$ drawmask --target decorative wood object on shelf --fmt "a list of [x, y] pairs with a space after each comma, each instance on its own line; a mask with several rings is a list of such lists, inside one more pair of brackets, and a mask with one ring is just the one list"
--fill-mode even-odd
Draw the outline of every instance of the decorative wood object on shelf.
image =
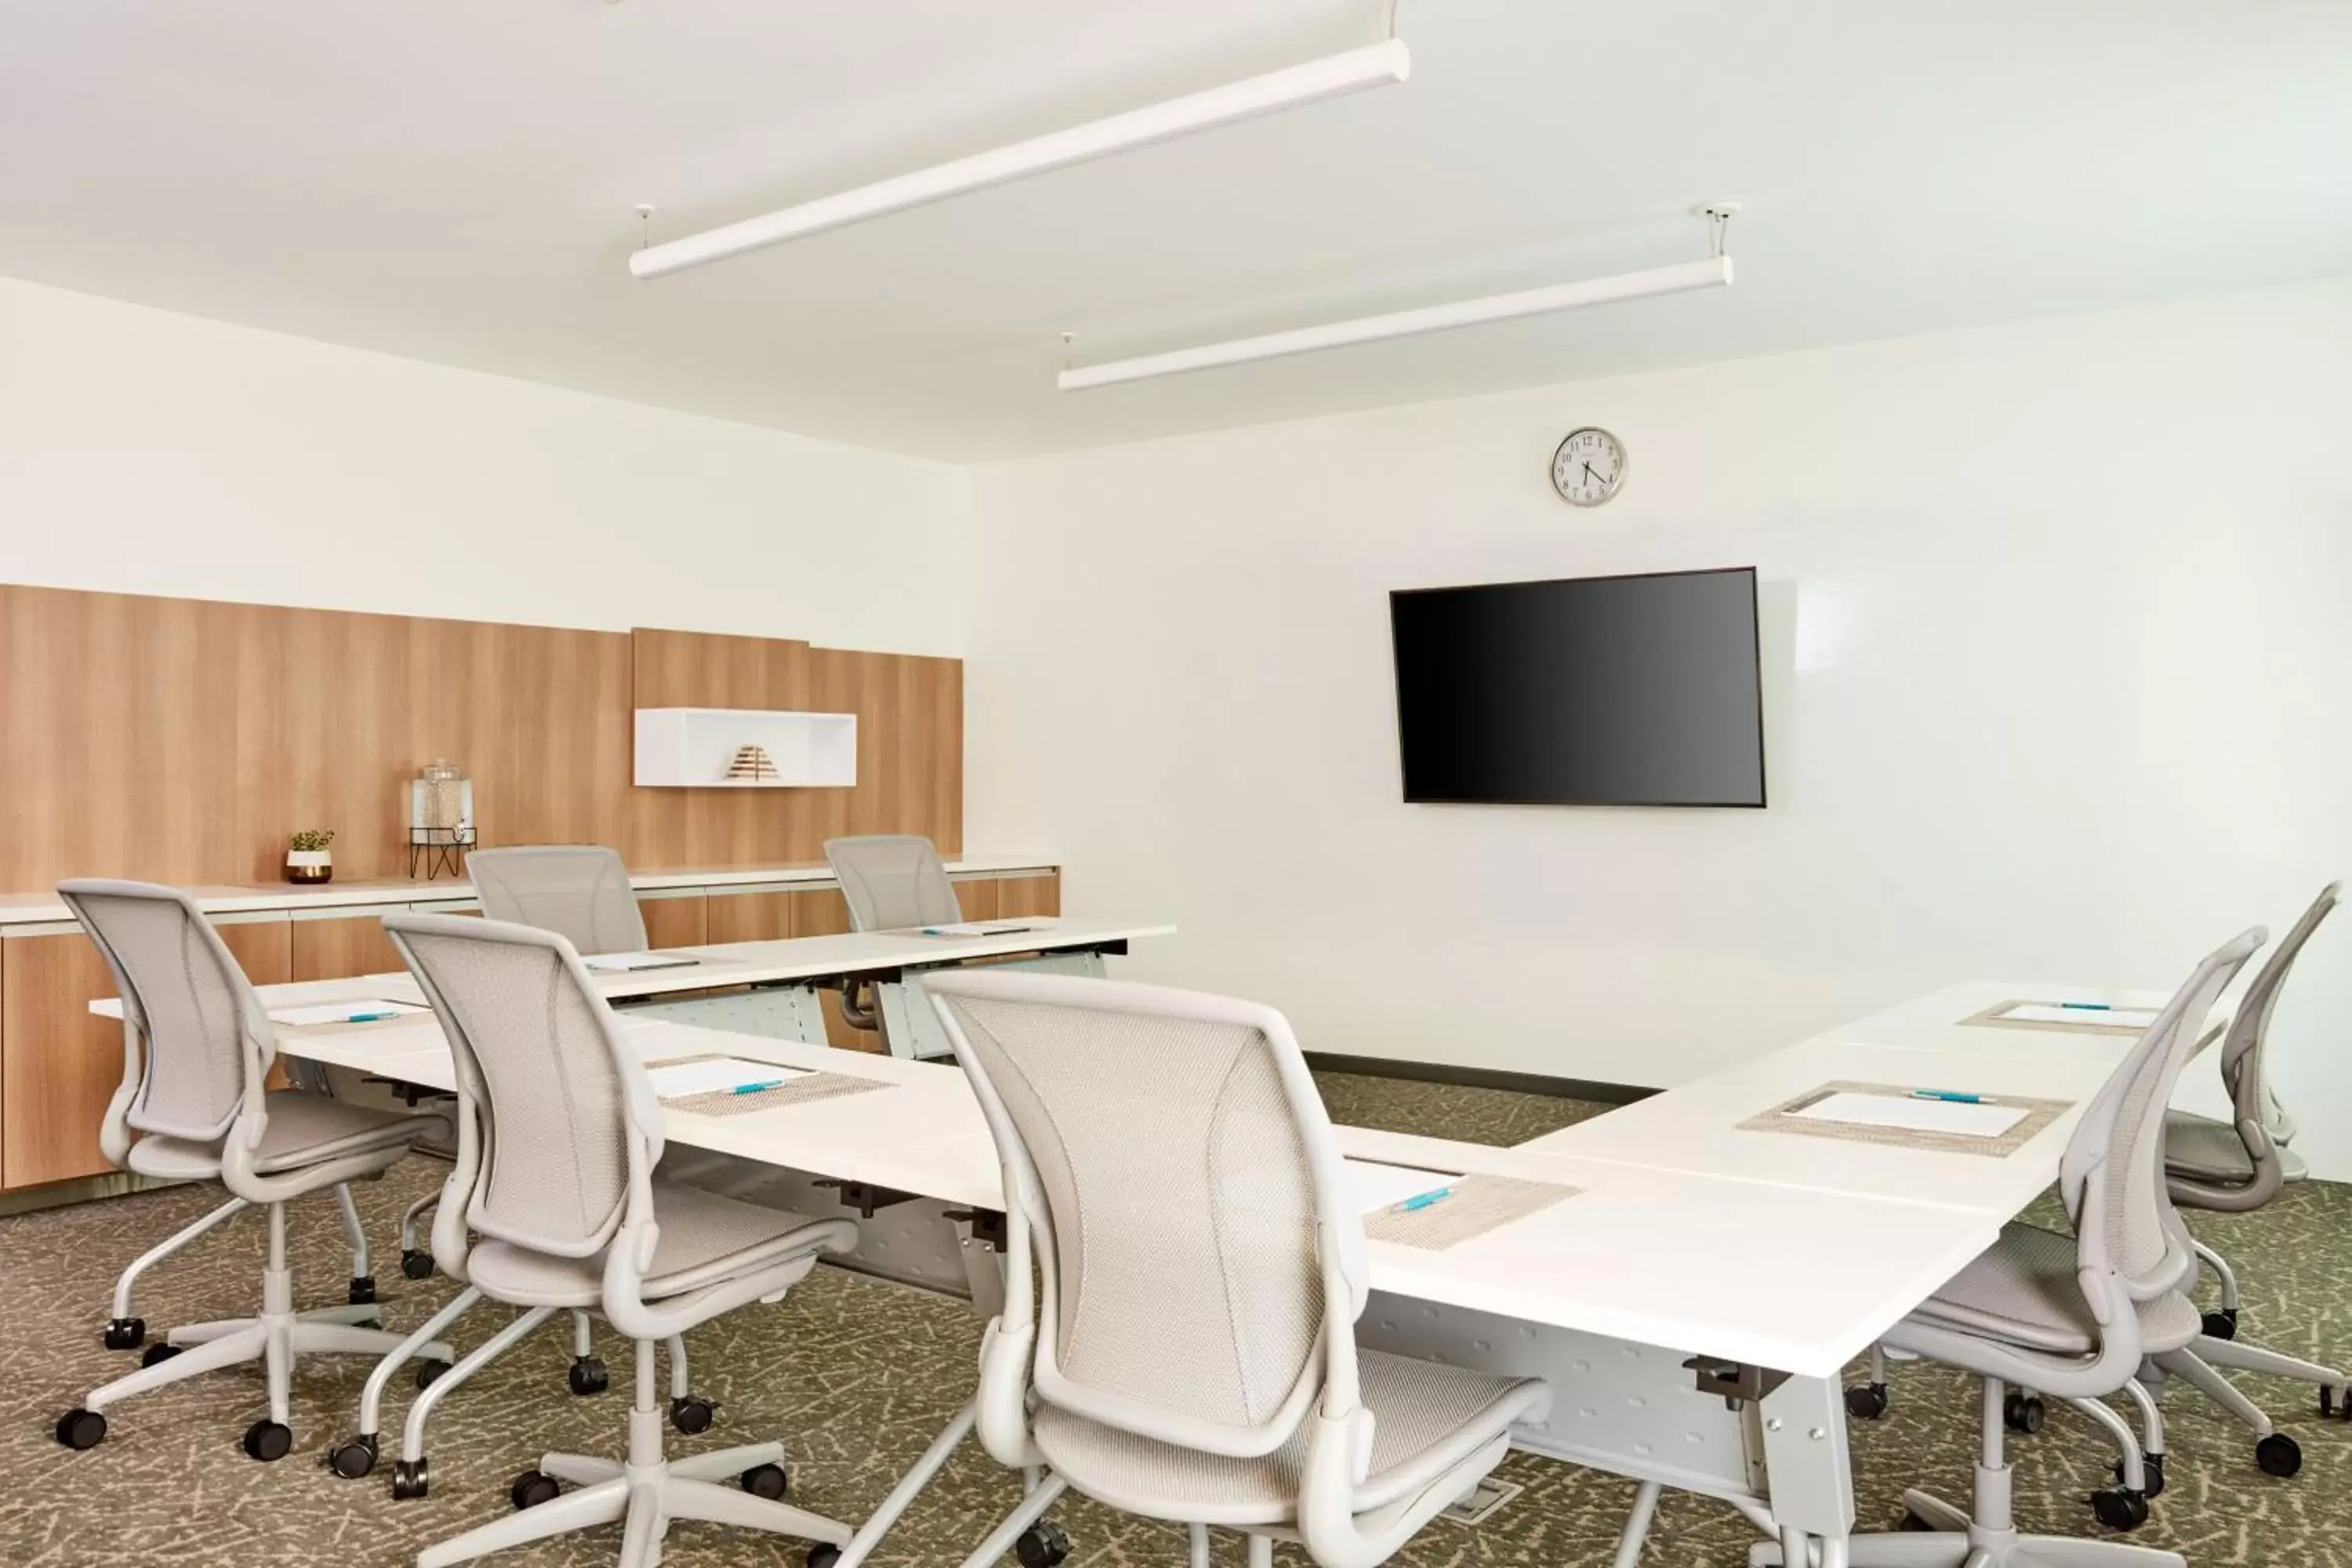
[[780, 776], [777, 768], [766, 750], [758, 744], [745, 744], [737, 749], [726, 776], [730, 780], [754, 781], [775, 780]]

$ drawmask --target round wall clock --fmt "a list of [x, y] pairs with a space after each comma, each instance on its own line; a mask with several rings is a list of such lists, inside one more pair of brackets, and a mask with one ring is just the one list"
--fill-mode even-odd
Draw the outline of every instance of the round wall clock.
[[1625, 478], [1627, 464], [1623, 446], [1612, 434], [1601, 428], [1587, 426], [1570, 432], [1557, 449], [1551, 466], [1551, 479], [1560, 497], [1574, 506], [1591, 507], [1605, 503], [1618, 493]]

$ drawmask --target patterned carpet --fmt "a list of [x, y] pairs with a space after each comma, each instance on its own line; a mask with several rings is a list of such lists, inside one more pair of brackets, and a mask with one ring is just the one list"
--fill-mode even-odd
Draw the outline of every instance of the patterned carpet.
[[[0, 1220], [0, 1564], [16, 1568], [394, 1568], [427, 1543], [507, 1511], [507, 1482], [549, 1447], [617, 1455], [624, 1436], [625, 1345], [604, 1338], [616, 1391], [586, 1400], [562, 1393], [566, 1336], [546, 1331], [446, 1402], [431, 1439], [432, 1496], [397, 1504], [388, 1498], [389, 1457], [367, 1480], [343, 1481], [320, 1468], [320, 1454], [352, 1429], [366, 1364], [357, 1357], [310, 1362], [296, 1379], [295, 1455], [270, 1467], [243, 1458], [236, 1437], [266, 1407], [257, 1372], [222, 1373], [120, 1406], [105, 1444], [81, 1455], [57, 1447], [49, 1428], [84, 1390], [135, 1363], [98, 1344], [113, 1276], [124, 1262], [216, 1201], [208, 1190], [183, 1189]], [[778, 1308], [742, 1310], [690, 1336], [698, 1388], [724, 1407], [713, 1433], [672, 1441], [672, 1453], [780, 1436], [789, 1452], [796, 1502], [854, 1521], [876, 1503], [970, 1390], [981, 1329], [960, 1302], [823, 1269]], [[2170, 1391], [2170, 1487], [2134, 1541], [2183, 1550], [2194, 1563], [2352, 1568], [2352, 1427], [2320, 1421], [2305, 1388], [2252, 1377], [2242, 1383], [2304, 1447], [2304, 1474], [2277, 1481], [2255, 1469], [2251, 1441], [2184, 1388]], [[2242, 1268], [2246, 1336], [2299, 1354], [2352, 1360], [2352, 1187], [2311, 1184], [2257, 1215], [2192, 1219]], [[1515, 1454], [1501, 1473], [1527, 1489], [1481, 1527], [1434, 1523], [1396, 1561], [1415, 1568], [1572, 1568], [1607, 1563], [1632, 1483]], [[1897, 1367], [1893, 1411], [1853, 1435], [1861, 1527], [1892, 1527], [1903, 1486], [1925, 1484], [1964, 1500], [1974, 1452], [1974, 1391], [1957, 1373]], [[1605, 1108], [1494, 1091], [1330, 1075], [1323, 1083], [1338, 1121], [1514, 1143]], [[872, 1561], [891, 1568], [951, 1565], [1017, 1498], [1017, 1482], [968, 1446]], [[257, 1287], [264, 1226], [247, 1215], [150, 1276], [142, 1313], [156, 1326], [247, 1310]], [[2042, 1436], [2012, 1444], [2019, 1515], [2026, 1528], [2095, 1534], [2084, 1497], [2102, 1481], [2111, 1454], [2084, 1423], [2056, 1413]], [[415, 1160], [362, 1194], [393, 1327], [410, 1328], [450, 1293], [447, 1283], [403, 1281], [391, 1253], [398, 1210], [439, 1180], [440, 1166]], [[1087, 1568], [1181, 1568], [1181, 1533], [1073, 1500], [1055, 1510]], [[1644, 1564], [1742, 1564], [1752, 1532], [1719, 1504], [1668, 1494]], [[348, 1259], [331, 1203], [312, 1198], [294, 1211], [298, 1296], [310, 1305], [341, 1300]], [[669, 1564], [799, 1568], [796, 1544], [683, 1525], [669, 1536]], [[520, 1568], [610, 1564], [618, 1535], [608, 1530], [491, 1560]], [[486, 1306], [457, 1337], [470, 1344], [504, 1313]], [[1239, 1540], [1220, 1538], [1218, 1563], [1241, 1563]], [[394, 1384], [392, 1422], [411, 1397], [405, 1379]]]

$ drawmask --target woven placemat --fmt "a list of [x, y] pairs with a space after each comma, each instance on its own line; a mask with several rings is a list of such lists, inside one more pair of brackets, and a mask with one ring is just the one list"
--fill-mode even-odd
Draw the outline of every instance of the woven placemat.
[[2002, 1134], [1990, 1137], [1827, 1121], [1793, 1114], [1835, 1093], [1845, 1092], [1901, 1098], [1912, 1094], [1915, 1087], [1837, 1080], [1828, 1083], [1738, 1124], [1740, 1130], [1792, 1133], [1883, 1145], [2003, 1158], [2021, 1148], [2074, 1106], [2071, 1100], [1992, 1095], [1980, 1096], [1979, 1104], [2026, 1110], [2027, 1114]]
[[1449, 1197], [1413, 1210], [1395, 1204], [1366, 1215], [1364, 1221], [1367, 1237], [1427, 1250], [1445, 1250], [1549, 1206], [1577, 1194], [1580, 1189], [1567, 1185], [1486, 1174], [1468, 1174], [1448, 1182]]
[[[2111, 1037], [2134, 1037], [2145, 1033], [2147, 1026], [2091, 1021], [2061, 1023], [2038, 1022], [2000, 1016], [2011, 1008], [2029, 1005], [2055, 1006], [2058, 1003], [2028, 999], [2006, 1000], [1960, 1021], [1964, 1026], [1978, 1026], [2045, 1033], [2050, 1032], [2077, 1033]], [[2085, 1009], [2089, 1019], [2096, 1019], [2097, 1013]], [[2141, 1011], [2158, 1011], [2155, 1009], [2135, 1009]]]
[[[848, 1074], [805, 1070], [774, 1087], [748, 1093], [716, 1091], [660, 1099], [664, 1107], [702, 1115], [727, 1116], [748, 1114], [784, 1106], [834, 1099], [891, 1087], [886, 1082]], [[673, 1066], [690, 1062], [726, 1059], [721, 1052], [667, 1059], [647, 1066]]]

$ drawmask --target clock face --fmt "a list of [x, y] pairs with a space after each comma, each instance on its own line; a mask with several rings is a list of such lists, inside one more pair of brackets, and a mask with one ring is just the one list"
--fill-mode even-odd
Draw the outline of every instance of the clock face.
[[1612, 434], [1597, 427], [1583, 427], [1570, 433], [1558, 447], [1552, 464], [1552, 480], [1561, 498], [1577, 506], [1599, 506], [1612, 498], [1621, 488], [1627, 469], [1623, 447]]

